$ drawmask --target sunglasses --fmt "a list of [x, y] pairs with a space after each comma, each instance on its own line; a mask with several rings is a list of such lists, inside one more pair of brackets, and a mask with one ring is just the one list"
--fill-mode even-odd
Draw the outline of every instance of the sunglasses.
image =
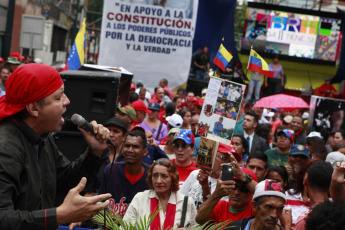
[[217, 158], [223, 161], [227, 161], [226, 162], [230, 161], [230, 158], [226, 156], [216, 156]]
[[238, 188], [240, 192], [245, 193], [249, 193], [249, 192], [248, 188], [244, 185], [238, 186], [240, 185], [235, 184], [235, 190]]
[[187, 149], [189, 145], [185, 143], [184, 143], [181, 145], [173, 144], [173, 148], [177, 149], [182, 148], [183, 149]]

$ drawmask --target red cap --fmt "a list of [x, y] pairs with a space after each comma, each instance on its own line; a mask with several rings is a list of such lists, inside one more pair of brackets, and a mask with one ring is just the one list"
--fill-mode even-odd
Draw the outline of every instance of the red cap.
[[134, 101], [131, 105], [134, 109], [134, 110], [139, 111], [143, 111], [148, 114], [150, 114], [153, 112], [150, 110], [148, 110], [145, 104], [145, 103], [140, 100], [138, 100]]
[[145, 135], [145, 131], [144, 128], [139, 125], [135, 125], [137, 126], [132, 127], [131, 131], [136, 130], [144, 133]]
[[242, 161], [240, 160], [242, 159], [240, 154], [235, 151], [235, 149], [233, 145], [227, 145], [223, 143], [220, 143], [217, 151], [223, 153], [229, 153], [229, 152], [233, 154], [237, 161], [238, 162]]
[[[248, 174], [252, 177], [253, 181], [254, 179], [257, 183], [258, 181], [256, 174], [251, 170], [247, 168], [241, 168], [242, 172], [246, 173], [244, 174]], [[234, 179], [239, 179], [235, 177], [234, 177]]]
[[195, 101], [195, 105], [200, 106], [202, 106], [204, 102], [204, 99], [199, 99]]
[[131, 89], [136, 89], [135, 83], [132, 82], [130, 88]]
[[4, 62], [3, 63], [5, 62], [3, 58], [1, 56], [0, 58], [0, 62]]
[[18, 52], [14, 52], [10, 54], [10, 57], [15, 57], [19, 60], [22, 59], [20, 60], [24, 59], [24, 56], [21, 56]]
[[193, 102], [197, 101], [196, 97], [191, 97], [189, 100], [189, 102]]

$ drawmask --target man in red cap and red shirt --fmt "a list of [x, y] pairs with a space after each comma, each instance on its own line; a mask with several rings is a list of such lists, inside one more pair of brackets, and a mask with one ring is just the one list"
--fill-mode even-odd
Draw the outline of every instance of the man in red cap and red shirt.
[[142, 123], [145, 118], [147, 114], [151, 114], [151, 110], [148, 110], [144, 102], [140, 100], [135, 100], [131, 105], [136, 112], [136, 118], [132, 123], [132, 127], [134, 127], [139, 124]]
[[[180, 189], [180, 192], [186, 196], [189, 196], [193, 198], [197, 209], [209, 195], [215, 191], [217, 183], [217, 179], [219, 178], [222, 168], [222, 164], [231, 163], [231, 158], [229, 154], [230, 152], [236, 158], [237, 162], [241, 162], [241, 156], [235, 150], [233, 146], [225, 145], [224, 143], [220, 143], [216, 154], [214, 163], [212, 171], [210, 172], [202, 169], [191, 172], [189, 176]], [[229, 201], [228, 196], [221, 197], [221, 200]]]
[[[96, 203], [109, 198], [111, 194], [105, 194], [93, 197], [83, 197], [78, 194], [85, 188], [87, 181], [85, 175], [90, 181], [95, 178], [101, 165], [109, 155], [106, 142], [109, 137], [109, 130], [93, 121], [91, 122], [96, 136], [80, 129], [89, 147], [85, 154], [71, 164], [58, 150], [50, 133], [59, 131], [64, 123], [62, 115], [70, 101], [64, 93], [64, 84], [59, 74], [54, 68], [40, 64], [28, 64], [20, 67], [12, 73], [6, 82], [7, 94], [0, 98], [0, 225], [0, 229], [56, 229], [58, 225], [86, 220], [90, 218], [108, 205], [109, 201], [98, 204]], [[59, 207], [55, 208], [56, 196], [66, 195], [65, 200]]]
[[[223, 181], [220, 179], [218, 179], [216, 188], [214, 192], [209, 196], [208, 196], [204, 202], [199, 208], [196, 218], [196, 222], [199, 224], [203, 224], [209, 221], [213, 222], [218, 223], [224, 222], [229, 220], [233, 221], [241, 219], [250, 217], [255, 215], [251, 204], [253, 196], [257, 182], [257, 178], [254, 172], [249, 169], [245, 168], [239, 168], [237, 161], [232, 159], [232, 165], [234, 180], [229, 180]], [[223, 196], [228, 196], [229, 201], [220, 200]]]

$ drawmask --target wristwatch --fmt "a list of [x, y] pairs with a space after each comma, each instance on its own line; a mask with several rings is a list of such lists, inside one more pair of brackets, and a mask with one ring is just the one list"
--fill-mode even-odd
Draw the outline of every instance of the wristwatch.
[[246, 180], [241, 182], [245, 185], [252, 181], [252, 179], [251, 175], [247, 174], [246, 175]]

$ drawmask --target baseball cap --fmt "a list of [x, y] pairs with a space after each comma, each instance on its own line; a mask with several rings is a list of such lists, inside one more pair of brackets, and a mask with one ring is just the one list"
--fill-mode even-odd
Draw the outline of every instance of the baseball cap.
[[195, 102], [197, 100], [196, 97], [190, 97], [189, 100], [189, 102]]
[[136, 113], [132, 106], [131, 105], [127, 105], [123, 107], [118, 107], [118, 110], [127, 115], [133, 120], [137, 119], [136, 118]]
[[152, 111], [148, 110], [144, 102], [140, 100], [137, 100], [132, 103], [131, 104], [131, 105], [135, 111], [144, 111], [146, 113], [151, 114]]
[[308, 152], [308, 148], [306, 146], [298, 144], [296, 144], [292, 146], [289, 153], [289, 156], [302, 155], [308, 158], [309, 160], [310, 156]]
[[279, 111], [278, 108], [271, 108], [271, 111], [278, 112]]
[[189, 144], [193, 144], [195, 143], [194, 138], [194, 136], [190, 130], [185, 129], [181, 129], [175, 134], [174, 141], [179, 139], [183, 140], [186, 144], [191, 145]]
[[[242, 172], [246, 173], [244, 174], [249, 174], [252, 178], [254, 181], [258, 182], [258, 180], [256, 174], [254, 173], [255, 172], [247, 168], [240, 168]], [[237, 179], [238, 181], [238, 178], [236, 177], [234, 177], [235, 181]]]
[[321, 132], [312, 131], [312, 133], [311, 131], [307, 137], [308, 138], [317, 137], [322, 139], [322, 137], [320, 133]]
[[302, 116], [302, 119], [308, 119], [309, 117], [309, 113], [308, 112], [304, 112]]
[[274, 112], [269, 112], [267, 111], [269, 110], [265, 109], [264, 108], [262, 116], [267, 117], [273, 117], [274, 116]]
[[18, 60], [18, 58], [14, 57], [8, 57], [6, 62], [10, 64], [14, 64], [18, 65], [21, 64]]
[[127, 133], [127, 125], [122, 119], [114, 117], [115, 118], [112, 118], [106, 121], [104, 125], [106, 127], [110, 126], [114, 126], [117, 127], [122, 128], [123, 132], [126, 133]]
[[24, 58], [24, 56], [21, 56], [18, 52], [14, 52], [10, 54], [10, 57], [15, 57], [19, 60], [25, 59]]
[[137, 87], [143, 86], [143, 84], [141, 80], [138, 80], [136, 84]]
[[294, 140], [294, 134], [291, 130], [286, 129], [279, 131], [277, 134], [278, 136], [282, 134], [283, 134], [287, 137], [293, 142]]
[[234, 106], [234, 104], [232, 103], [230, 103], [229, 106]]
[[182, 126], [183, 122], [183, 120], [181, 116], [177, 114], [173, 114], [173, 115], [166, 117], [166, 121], [173, 127], [176, 128], [180, 128]]
[[0, 58], [0, 62], [4, 62], [4, 60], [1, 56]]
[[198, 99], [195, 101], [195, 105], [200, 106], [202, 106], [204, 102], [204, 99]]
[[293, 117], [290, 115], [286, 115], [288, 116], [285, 116], [283, 120], [284, 120], [285, 123], [290, 124], [292, 121]]
[[139, 125], [135, 125], [137, 126], [132, 127], [131, 131], [132, 131], [136, 130], [144, 133], [145, 135], [145, 129]]
[[328, 76], [326, 79], [325, 77], [325, 81], [330, 81], [330, 78]]
[[283, 188], [279, 183], [274, 180], [271, 180], [267, 179], [263, 181], [262, 181], [256, 185], [254, 194], [252, 199], [254, 200], [257, 198], [264, 196], [276, 196], [282, 198], [286, 202], [287, 200], [284, 189]]
[[130, 86], [130, 89], [136, 89], [136, 87], [135, 83], [132, 82]]
[[229, 152], [233, 154], [237, 161], [238, 162], [242, 161], [240, 160], [242, 159], [240, 154], [236, 152], [234, 146], [232, 145], [227, 145], [223, 143], [219, 143], [219, 146], [217, 151], [223, 153], [229, 153]]
[[149, 111], [150, 110], [160, 111], [160, 107], [159, 103], [155, 102], [151, 102], [148, 107]]
[[345, 155], [342, 153], [338, 151], [334, 151], [336, 152], [330, 152], [327, 156], [325, 161], [328, 162], [335, 163], [333, 162], [338, 162], [338, 161], [340, 162], [345, 161]]
[[202, 95], [207, 93], [208, 89], [206, 88], [204, 88], [201, 92]]

